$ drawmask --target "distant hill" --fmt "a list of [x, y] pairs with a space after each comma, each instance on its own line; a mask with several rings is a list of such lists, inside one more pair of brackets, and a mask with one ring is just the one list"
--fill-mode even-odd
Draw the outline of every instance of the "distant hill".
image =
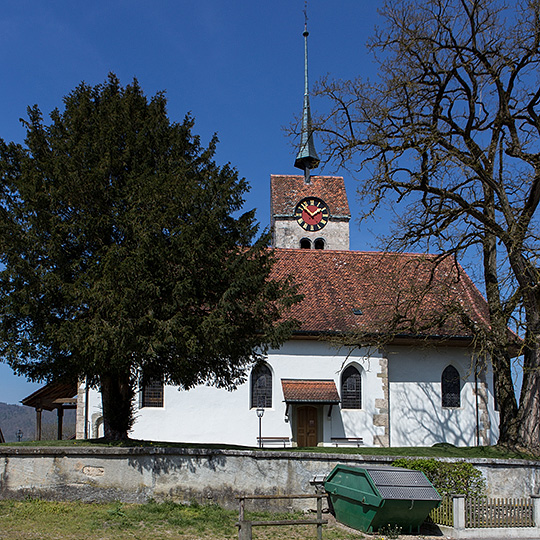
[[[36, 428], [36, 414], [34, 409], [26, 406], [8, 404], [0, 402], [0, 428], [7, 443], [17, 441], [17, 431], [22, 430], [22, 440], [34, 440]], [[42, 439], [47, 440], [56, 439], [57, 429], [57, 415], [56, 411], [43, 411], [42, 416]], [[75, 410], [67, 410], [64, 412], [63, 427], [63, 435], [65, 439], [74, 435], [75, 431]]]

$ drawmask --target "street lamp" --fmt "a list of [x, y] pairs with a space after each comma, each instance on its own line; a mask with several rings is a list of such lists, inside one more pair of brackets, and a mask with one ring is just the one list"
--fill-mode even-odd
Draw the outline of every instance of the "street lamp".
[[22, 430], [20, 428], [16, 433], [17, 441], [20, 442], [21, 442], [23, 434]]
[[262, 448], [262, 440], [261, 436], [262, 432], [262, 418], [265, 412], [263, 407], [260, 403], [258, 407], [256, 410], [257, 416], [259, 420], [259, 448]]

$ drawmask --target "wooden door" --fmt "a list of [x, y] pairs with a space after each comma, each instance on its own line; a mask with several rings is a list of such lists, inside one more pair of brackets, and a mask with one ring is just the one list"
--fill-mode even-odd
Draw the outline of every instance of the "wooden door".
[[318, 439], [317, 428], [317, 420], [318, 412], [316, 407], [308, 406], [303, 406], [297, 408], [297, 445], [300, 447], [313, 447], [317, 446]]

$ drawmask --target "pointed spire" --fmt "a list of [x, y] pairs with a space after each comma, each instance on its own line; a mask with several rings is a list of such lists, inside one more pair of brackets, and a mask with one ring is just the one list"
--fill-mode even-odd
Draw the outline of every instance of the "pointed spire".
[[300, 169], [304, 170], [305, 182], [310, 184], [310, 170], [318, 166], [320, 161], [315, 150], [311, 121], [311, 117], [309, 99], [308, 70], [308, 37], [309, 33], [307, 29], [307, 10], [304, 10], [305, 18], [305, 27], [303, 32], [305, 47], [305, 85], [303, 109], [301, 139], [300, 148], [296, 158], [294, 166]]

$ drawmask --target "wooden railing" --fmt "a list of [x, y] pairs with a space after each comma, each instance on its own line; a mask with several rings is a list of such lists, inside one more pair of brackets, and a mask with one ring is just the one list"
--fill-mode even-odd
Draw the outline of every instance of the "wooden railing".
[[[317, 539], [322, 540], [322, 525], [327, 524], [328, 520], [322, 520], [322, 499], [326, 498], [326, 494], [320, 492], [313, 495], [302, 494], [300, 495], [263, 495], [243, 496], [237, 497], [240, 505], [239, 512], [239, 520], [237, 524], [239, 528], [239, 540], [252, 540], [252, 528], [260, 526], [316, 525], [317, 529]], [[295, 499], [305, 499], [308, 498], [317, 498], [317, 519], [283, 520], [263, 521], [245, 520], [245, 501], [249, 499], [254, 500]]]

